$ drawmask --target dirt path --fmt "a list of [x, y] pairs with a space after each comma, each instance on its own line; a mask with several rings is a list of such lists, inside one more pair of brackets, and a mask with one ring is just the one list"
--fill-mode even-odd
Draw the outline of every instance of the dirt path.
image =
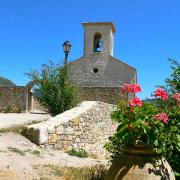
[[108, 162], [106, 161], [102, 161], [88, 158], [82, 159], [84, 158], [80, 158], [74, 157], [62, 152], [54, 150], [47, 150], [39, 148], [38, 146], [32, 143], [27, 139], [19, 134], [8, 132], [10, 133], [4, 133], [0, 134], [0, 180], [19, 180], [40, 179], [39, 169], [37, 167], [43, 166], [46, 165], [50, 165], [70, 167], [80, 167], [93, 166], [97, 164], [105, 164]]
[[28, 123], [37, 122], [41, 121], [46, 120], [50, 117], [50, 115], [44, 114], [39, 114], [23, 113], [0, 113], [0, 129], [4, 128], [8, 128], [13, 126], [16, 125], [21, 125], [26, 123], [26, 124]]

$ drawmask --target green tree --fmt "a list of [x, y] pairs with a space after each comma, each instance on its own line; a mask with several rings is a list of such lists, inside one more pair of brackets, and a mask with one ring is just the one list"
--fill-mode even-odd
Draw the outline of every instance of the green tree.
[[[180, 93], [180, 63], [177, 61], [169, 58], [169, 62], [170, 61], [172, 65], [171, 66], [172, 72], [170, 76], [170, 77], [165, 80], [165, 89], [171, 94]], [[176, 148], [177, 146], [177, 144], [175, 144], [171, 147], [172, 149], [171, 153], [167, 154], [166, 155], [165, 157], [168, 161], [175, 172], [177, 180], [178, 179], [180, 179], [180, 149]], [[169, 116], [173, 118], [175, 120], [172, 122], [174, 125], [173, 127], [172, 125], [174, 132], [173, 131], [175, 137], [176, 136], [180, 138], [180, 107], [177, 106], [176, 110], [172, 108], [171, 108], [169, 112]]]
[[172, 72], [170, 76], [170, 77], [165, 80], [166, 84], [166, 86], [165, 87], [168, 92], [173, 94], [179, 92], [180, 92], [180, 63], [177, 61], [169, 58], [169, 62], [170, 61], [172, 65], [171, 66]]
[[37, 71], [31, 71], [33, 72], [28, 74], [29, 76], [33, 81], [35, 85], [35, 95], [37, 99], [48, 111], [52, 116], [54, 116], [63, 112], [71, 108], [76, 105], [77, 101], [78, 93], [78, 88], [69, 80], [66, 72], [66, 68], [56, 65], [51, 62], [50, 61], [49, 65], [44, 64], [42, 67], [41, 74]]

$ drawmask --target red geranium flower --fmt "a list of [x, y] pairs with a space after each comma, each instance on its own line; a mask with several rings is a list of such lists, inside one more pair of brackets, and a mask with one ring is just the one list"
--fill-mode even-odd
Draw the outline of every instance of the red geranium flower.
[[168, 115], [165, 113], [161, 113], [156, 115], [153, 117], [157, 120], [162, 121], [167, 124], [168, 122]]
[[178, 101], [179, 103], [180, 101], [180, 93], [177, 93], [173, 95], [172, 98]]
[[128, 93], [133, 93], [134, 94], [142, 91], [141, 87], [139, 85], [135, 84], [124, 84], [122, 88], [123, 90], [123, 92]]
[[132, 99], [129, 103], [130, 106], [132, 107], [137, 106], [142, 107], [143, 103], [138, 97], [136, 97]]
[[155, 93], [154, 95], [157, 97], [161, 97], [163, 101], [164, 100], [167, 100], [168, 96], [168, 95], [163, 89], [159, 88], [158, 88]]

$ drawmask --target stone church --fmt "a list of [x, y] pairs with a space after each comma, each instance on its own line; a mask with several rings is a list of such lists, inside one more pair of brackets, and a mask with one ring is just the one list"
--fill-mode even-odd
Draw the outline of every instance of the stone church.
[[81, 91], [80, 98], [81, 100], [100, 101], [109, 103], [116, 104], [120, 98], [123, 98], [121, 88], [124, 83], [136, 83], [137, 76], [136, 69], [125, 63], [113, 57], [114, 43], [114, 39], [115, 27], [112, 22], [94, 22], [86, 23], [82, 23], [84, 30], [84, 55], [78, 59], [69, 64], [68, 67], [69, 77], [80, 87]]
[[[120, 98], [123, 98], [121, 91], [121, 88], [124, 83], [136, 83], [136, 69], [121, 61], [113, 57], [114, 42], [114, 38], [115, 28], [113, 23], [109, 22], [94, 22], [92, 23], [82, 23], [84, 30], [84, 55], [78, 59], [68, 64], [68, 68], [69, 76], [80, 88], [80, 97], [79, 101], [87, 100], [92, 101], [99, 101], [106, 102], [112, 104], [117, 104]], [[32, 112], [41, 111], [42, 108], [33, 97], [33, 93], [31, 90], [33, 85], [31, 82], [24, 86], [17, 86], [12, 83], [6, 79], [6, 84], [3, 84], [5, 80], [4, 78], [0, 77], [0, 93], [1, 97], [0, 106], [0, 111], [6, 111], [6, 109], [12, 109], [18, 111], [20, 110], [28, 112]]]

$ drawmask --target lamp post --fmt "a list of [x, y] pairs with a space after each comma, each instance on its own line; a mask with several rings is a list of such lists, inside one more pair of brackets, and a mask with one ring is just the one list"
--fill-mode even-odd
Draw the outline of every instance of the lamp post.
[[68, 60], [68, 56], [71, 46], [72, 46], [70, 42], [66, 40], [63, 44], [63, 49], [65, 54], [64, 65], [66, 68]]

